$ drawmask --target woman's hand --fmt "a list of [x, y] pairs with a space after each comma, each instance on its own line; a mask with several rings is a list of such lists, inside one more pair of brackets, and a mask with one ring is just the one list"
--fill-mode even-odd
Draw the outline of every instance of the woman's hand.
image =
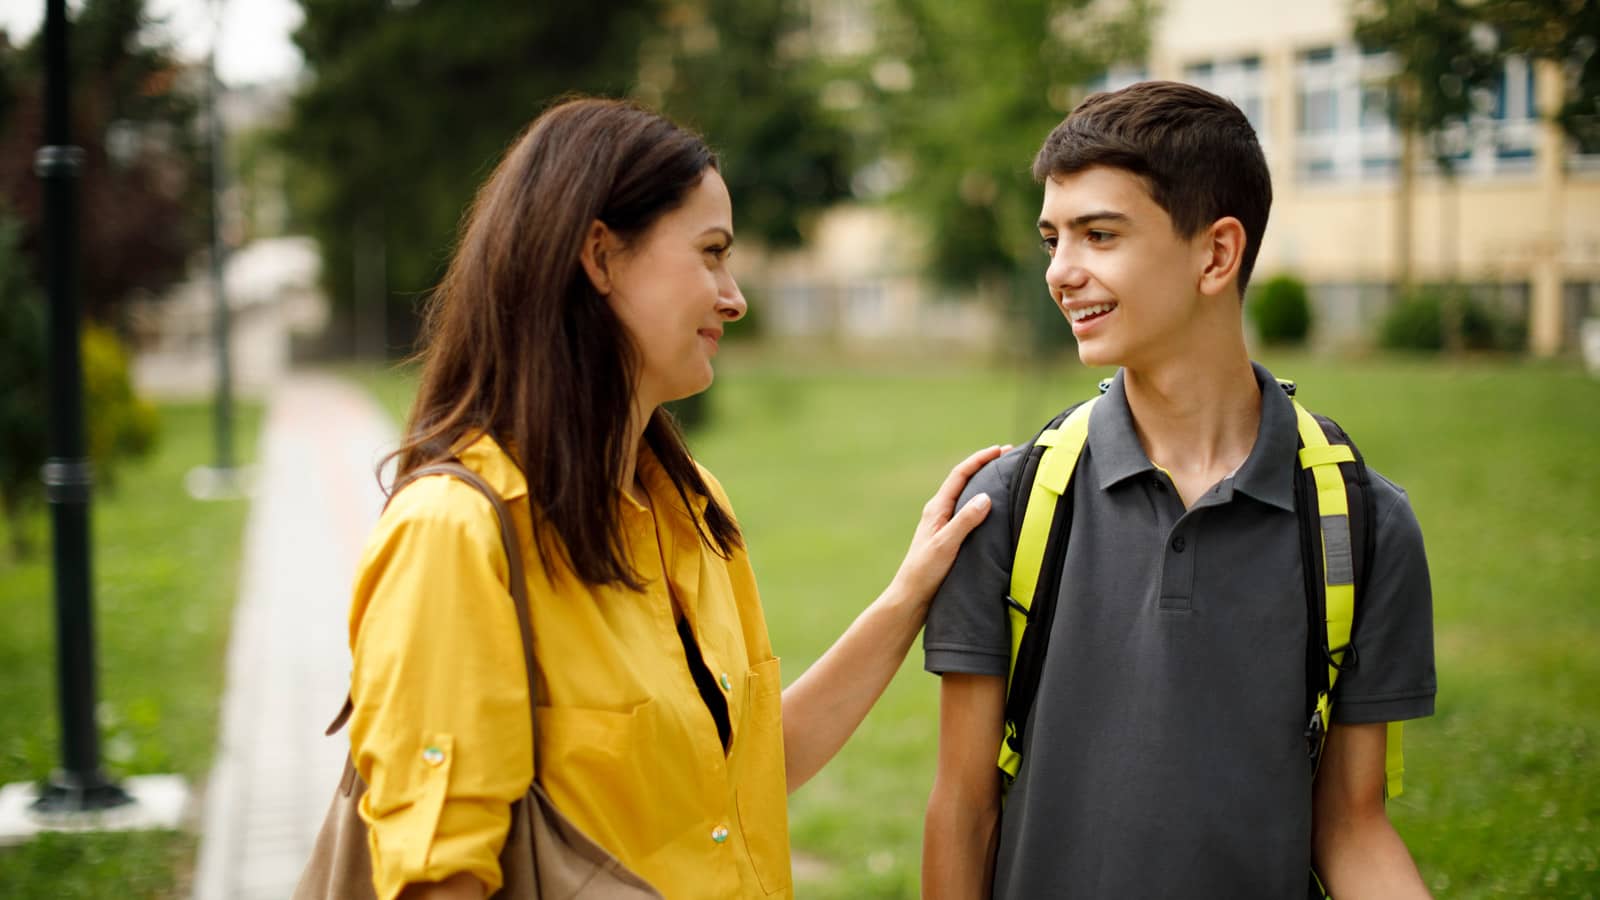
[[989, 496], [982, 494], [975, 496], [958, 512], [955, 504], [970, 478], [982, 467], [1008, 450], [1010, 446], [992, 446], [974, 453], [953, 468], [937, 492], [925, 505], [910, 546], [891, 586], [891, 593], [898, 593], [907, 601], [926, 607], [947, 574], [961, 545], [970, 532], [985, 518], [992, 505]]
[[809, 780], [844, 744], [895, 674], [923, 624], [932, 597], [951, 566], [962, 541], [987, 514], [991, 505], [987, 496], [975, 496], [958, 513], [954, 506], [972, 474], [1010, 448], [992, 447], [976, 452], [955, 467], [925, 508], [904, 561], [889, 587], [858, 616], [826, 653], [783, 692], [782, 713], [787, 783], [791, 792]]

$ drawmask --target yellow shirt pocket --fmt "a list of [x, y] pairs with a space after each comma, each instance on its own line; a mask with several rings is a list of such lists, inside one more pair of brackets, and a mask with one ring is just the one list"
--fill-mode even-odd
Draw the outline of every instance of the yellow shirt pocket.
[[751, 859], [764, 891], [769, 895], [787, 891], [792, 883], [786, 808], [787, 795], [782, 723], [782, 686], [778, 659], [770, 659], [752, 667], [746, 675], [747, 702], [740, 754], [740, 775], [736, 793], [740, 824]]
[[661, 768], [657, 753], [656, 701], [652, 698], [626, 712], [574, 707], [539, 707], [537, 777], [557, 807], [590, 837], [632, 865], [669, 842], [682, 827], [683, 809], [660, 801]]

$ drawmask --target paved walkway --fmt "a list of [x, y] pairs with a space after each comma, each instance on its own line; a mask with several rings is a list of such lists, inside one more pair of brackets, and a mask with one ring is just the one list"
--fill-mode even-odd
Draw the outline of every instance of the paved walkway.
[[397, 443], [394, 425], [369, 397], [346, 382], [325, 376], [290, 376], [270, 397], [257, 456], [257, 479], [248, 523], [239, 598], [232, 629], [218, 755], [206, 789], [195, 891], [196, 900], [282, 900], [291, 894], [337, 782], [348, 744], [346, 735], [324, 738], [323, 729], [338, 709], [348, 686], [349, 664], [346, 625], [350, 583], [365, 538], [381, 507], [382, 497], [374, 477], [374, 464]]

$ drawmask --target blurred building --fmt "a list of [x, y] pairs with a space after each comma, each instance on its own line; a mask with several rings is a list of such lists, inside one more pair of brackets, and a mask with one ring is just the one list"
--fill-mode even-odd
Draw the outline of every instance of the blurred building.
[[[1247, 113], [1260, 136], [1273, 175], [1275, 199], [1257, 271], [1290, 273], [1308, 282], [1317, 306], [1320, 340], [1341, 342], [1361, 339], [1391, 297], [1398, 270], [1397, 248], [1399, 136], [1388, 121], [1386, 80], [1395, 65], [1385, 54], [1364, 54], [1352, 39], [1349, 6], [1342, 0], [1224, 0], [1170, 0], [1156, 27], [1147, 68], [1110, 74], [1121, 84], [1144, 77], [1184, 80], [1230, 97]], [[1456, 177], [1447, 180], [1424, 150], [1414, 183], [1410, 238], [1412, 278], [1419, 282], [1461, 281], [1479, 298], [1528, 323], [1530, 348], [1541, 354], [1576, 349], [1580, 319], [1600, 313], [1600, 155], [1583, 155], [1541, 113], [1557, 106], [1562, 87], [1559, 68], [1509, 60], [1493, 93], [1479, 98], [1482, 116], [1450, 136]]]
[[[1342, 0], [1168, 0], [1155, 23], [1147, 62], [1110, 71], [1091, 89], [1111, 89], [1149, 78], [1182, 80], [1234, 99], [1255, 125], [1272, 171], [1276, 198], [1258, 264], [1259, 281], [1279, 272], [1307, 282], [1316, 308], [1316, 339], [1327, 346], [1370, 342], [1377, 320], [1394, 300], [1400, 267], [1398, 251], [1400, 137], [1389, 122], [1387, 80], [1395, 67], [1388, 55], [1363, 53], [1353, 40], [1348, 4]], [[1600, 315], [1600, 155], [1583, 155], [1541, 112], [1557, 107], [1562, 88], [1559, 69], [1512, 59], [1492, 93], [1479, 97], [1482, 116], [1449, 136], [1455, 175], [1446, 179], [1423, 146], [1413, 180], [1409, 250], [1413, 283], [1464, 283], [1478, 301], [1527, 326], [1530, 349], [1541, 354], [1575, 351], [1582, 319]], [[762, 267], [771, 331], [792, 336], [829, 334], [847, 341], [933, 337], [988, 343], [1002, 330], [993, 305], [966, 298], [939, 302], [914, 271], [885, 271], [884, 261], [905, 260], [905, 253], [886, 252], [900, 229], [887, 209], [854, 208], [823, 217], [815, 245]], [[818, 43], [858, 54], [871, 48], [871, 15], [839, 0], [813, 0]]]

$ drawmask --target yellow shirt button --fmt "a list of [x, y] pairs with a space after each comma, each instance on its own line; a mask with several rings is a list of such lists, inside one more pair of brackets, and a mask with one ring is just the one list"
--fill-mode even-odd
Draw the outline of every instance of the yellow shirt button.
[[725, 691], [731, 691], [731, 682], [729, 676], [726, 672], [721, 673], [720, 681], [721, 685]]
[[726, 827], [718, 826], [711, 832], [711, 837], [714, 842], [720, 844], [726, 841], [729, 835], [729, 831]]
[[423, 750], [422, 757], [424, 762], [431, 766], [437, 766], [443, 763], [445, 759], [445, 754], [440, 748], [433, 746], [429, 746]]

